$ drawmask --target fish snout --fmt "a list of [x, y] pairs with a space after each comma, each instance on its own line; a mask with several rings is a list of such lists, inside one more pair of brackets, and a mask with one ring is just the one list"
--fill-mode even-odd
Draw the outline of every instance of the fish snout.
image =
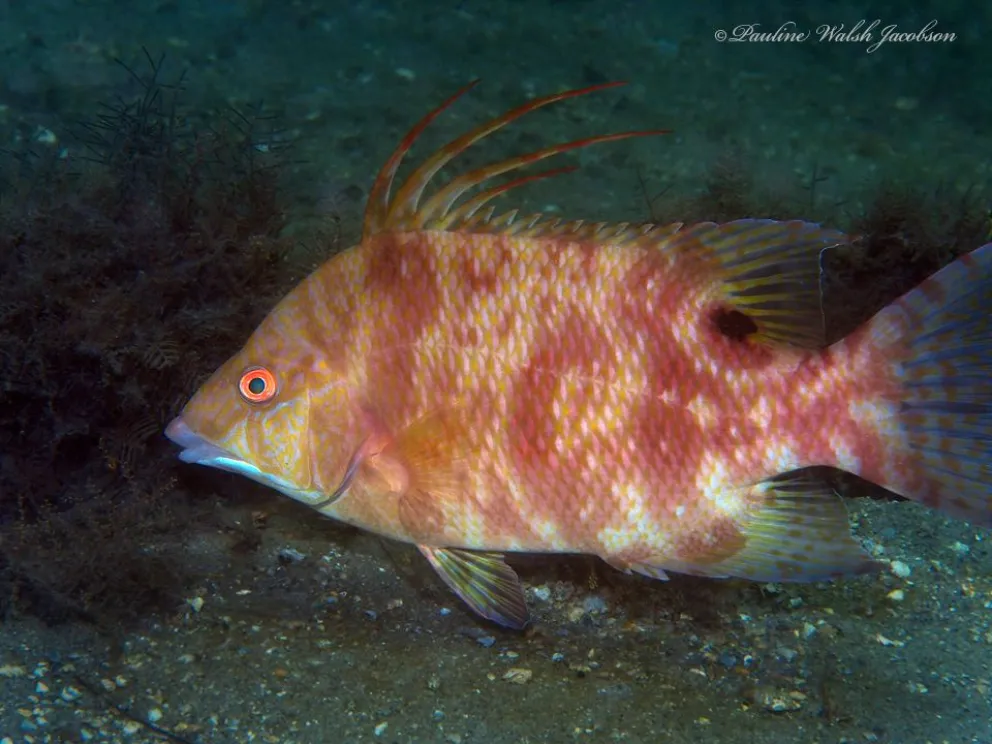
[[183, 449], [179, 454], [179, 459], [184, 462], [222, 468], [223, 464], [237, 459], [224, 449], [213, 444], [195, 432], [180, 415], [173, 419], [167, 426], [164, 433], [166, 437]]
[[176, 444], [184, 448], [193, 446], [202, 440], [192, 430], [186, 423], [180, 415], [173, 419], [166, 427], [164, 433], [167, 438]]

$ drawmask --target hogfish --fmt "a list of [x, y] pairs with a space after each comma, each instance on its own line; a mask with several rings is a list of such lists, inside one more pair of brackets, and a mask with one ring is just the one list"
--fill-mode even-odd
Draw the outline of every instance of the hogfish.
[[592, 554], [621, 570], [664, 580], [668, 572], [769, 581], [816, 581], [871, 571], [877, 565], [851, 534], [844, 502], [809, 466], [827, 466], [854, 473], [896, 493], [980, 525], [989, 526], [992, 467], [992, 242], [960, 257], [845, 338], [827, 346], [821, 292], [823, 251], [851, 242], [845, 233], [807, 222], [747, 219], [724, 223], [649, 225], [583, 221], [496, 211], [490, 202], [513, 187], [570, 169], [559, 168], [492, 185], [492, 178], [576, 148], [655, 132], [626, 132], [580, 139], [470, 170], [436, 186], [437, 171], [484, 137], [537, 108], [613, 85], [607, 84], [536, 98], [452, 140], [399, 181], [397, 170], [416, 139], [469, 85], [419, 121], [386, 162], [370, 190], [360, 242], [323, 263], [276, 306], [239, 350], [199, 389], [165, 433], [183, 448], [180, 459], [243, 474], [340, 521], [417, 546], [446, 583], [479, 614], [505, 626], [522, 628], [529, 620], [521, 583], [503, 556], [508, 552]]

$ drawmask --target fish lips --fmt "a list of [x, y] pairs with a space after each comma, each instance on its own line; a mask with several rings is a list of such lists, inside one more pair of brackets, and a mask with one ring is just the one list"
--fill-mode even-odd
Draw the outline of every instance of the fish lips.
[[208, 466], [240, 473], [244, 471], [247, 463], [226, 450], [209, 442], [191, 429], [180, 415], [169, 423], [165, 430], [165, 436], [176, 444], [183, 448], [179, 455], [179, 459], [183, 462]]
[[202, 465], [236, 474], [277, 490], [290, 497], [312, 506], [316, 506], [326, 502], [325, 495], [318, 490], [302, 489], [295, 484], [276, 475], [265, 472], [254, 464], [241, 458], [229, 451], [210, 442], [193, 430], [180, 415], [168, 424], [164, 432], [166, 437], [184, 449], [179, 454], [179, 460], [188, 463]]

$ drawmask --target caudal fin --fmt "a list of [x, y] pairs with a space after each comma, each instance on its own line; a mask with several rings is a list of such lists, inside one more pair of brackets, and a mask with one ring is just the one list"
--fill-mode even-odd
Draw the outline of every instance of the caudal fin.
[[893, 482], [881, 484], [901, 494], [977, 525], [992, 526], [992, 242], [957, 259], [874, 317], [867, 328], [877, 346], [890, 352], [902, 392], [892, 408], [890, 443], [900, 454], [900, 471], [891, 473]]

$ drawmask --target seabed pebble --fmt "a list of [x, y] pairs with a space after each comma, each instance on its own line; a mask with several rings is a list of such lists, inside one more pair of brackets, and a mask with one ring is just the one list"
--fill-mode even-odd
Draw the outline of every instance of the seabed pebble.
[[532, 670], [524, 668], [511, 668], [503, 675], [502, 679], [513, 684], [524, 684], [531, 680], [533, 676]]
[[890, 567], [891, 571], [896, 577], [905, 579], [911, 575], [911, 569], [909, 565], [902, 561], [898, 560], [891, 561]]

